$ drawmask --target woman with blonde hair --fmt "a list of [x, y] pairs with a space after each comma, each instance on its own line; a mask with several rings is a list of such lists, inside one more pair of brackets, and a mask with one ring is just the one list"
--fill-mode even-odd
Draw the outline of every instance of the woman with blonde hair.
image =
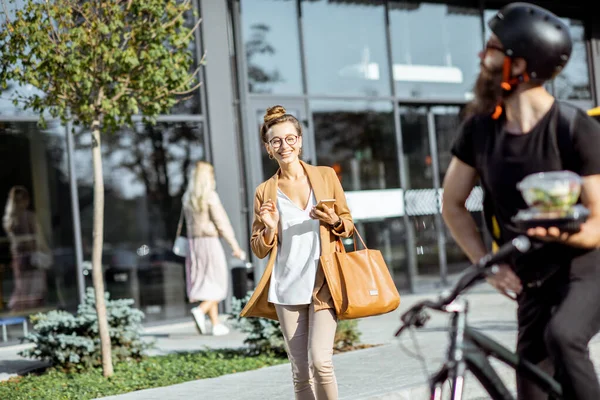
[[203, 334], [207, 332], [205, 317], [207, 313], [212, 323], [212, 334], [217, 336], [229, 334], [229, 329], [218, 320], [218, 304], [226, 298], [229, 284], [229, 277], [226, 257], [222, 246], [219, 237], [223, 237], [233, 250], [233, 256], [243, 260], [247, 257], [236, 240], [234, 232], [224, 208], [217, 193], [213, 166], [207, 162], [199, 161], [196, 165], [182, 200], [186, 224], [189, 249], [186, 259], [186, 286], [188, 298], [191, 303], [200, 302], [199, 306], [193, 307], [191, 311], [199, 331]]
[[11, 188], [8, 197], [3, 218], [3, 227], [8, 236], [10, 243], [14, 281], [14, 288], [7, 306], [13, 311], [30, 309], [42, 305], [47, 290], [46, 271], [35, 262], [34, 253], [39, 250], [49, 251], [45, 242], [34, 212], [28, 208], [31, 204], [29, 191], [25, 187], [18, 185]]
[[[337, 323], [332, 298], [319, 262], [319, 256], [334, 253], [338, 237], [350, 237], [355, 229], [340, 181], [332, 168], [308, 165], [300, 160], [302, 145], [302, 129], [298, 120], [281, 106], [274, 106], [267, 110], [261, 130], [261, 138], [269, 157], [277, 162], [280, 168], [275, 175], [257, 187], [255, 197], [251, 244], [252, 251], [260, 258], [269, 257], [267, 267], [252, 296], [240, 315], [247, 317], [263, 317], [280, 321], [288, 356], [291, 362], [295, 395], [296, 399], [338, 399], [338, 389], [332, 361], [334, 339]], [[334, 205], [317, 207], [319, 200], [334, 200]]]

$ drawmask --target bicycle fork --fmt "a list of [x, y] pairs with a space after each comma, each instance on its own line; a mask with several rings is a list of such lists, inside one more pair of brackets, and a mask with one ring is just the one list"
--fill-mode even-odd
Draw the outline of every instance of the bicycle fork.
[[464, 339], [466, 323], [466, 316], [468, 308], [468, 304], [466, 299], [451, 303], [446, 306], [446, 311], [452, 313], [450, 333], [450, 344], [446, 361], [440, 371], [432, 376], [430, 380], [431, 400], [441, 400], [442, 396], [443, 386], [446, 381], [450, 381], [451, 400], [462, 400], [464, 387], [464, 381], [466, 369], [466, 364], [464, 358]]

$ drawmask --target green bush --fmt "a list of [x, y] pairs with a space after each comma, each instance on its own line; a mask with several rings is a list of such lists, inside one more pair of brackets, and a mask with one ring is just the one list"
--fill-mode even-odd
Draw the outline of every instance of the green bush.
[[340, 351], [350, 349], [360, 343], [360, 339], [361, 333], [358, 329], [358, 324], [357, 320], [342, 320], [337, 322], [338, 323], [334, 339], [334, 349]]
[[[265, 353], [278, 355], [285, 354], [284, 341], [279, 322], [273, 320], [262, 318], [243, 318], [238, 315], [249, 300], [252, 293], [250, 291], [244, 299], [233, 299], [231, 319], [233, 325], [238, 329], [247, 334], [244, 343], [248, 345], [251, 351], [255, 354]], [[334, 342], [334, 350], [341, 351], [349, 350], [360, 343], [360, 333], [358, 329], [358, 325], [356, 320], [343, 320], [338, 322]]]
[[[76, 315], [63, 311], [51, 311], [47, 313], [40, 313], [30, 317], [34, 329], [21, 341], [35, 344], [33, 348], [18, 353], [25, 357], [49, 361], [55, 366], [63, 370], [83, 369], [100, 365], [101, 361], [100, 343], [94, 293], [92, 288], [88, 288], [84, 301], [79, 306]], [[151, 345], [143, 341], [140, 336], [144, 314], [139, 310], [131, 307], [135, 301], [130, 299], [110, 300], [109, 293], [105, 293], [106, 306], [113, 356], [115, 360], [141, 359], [144, 353]]]
[[232, 325], [248, 335], [243, 342], [248, 345], [252, 354], [262, 354], [285, 355], [284, 339], [281, 331], [279, 322], [264, 318], [242, 318], [239, 314], [250, 298], [252, 292], [249, 292], [244, 299], [232, 298], [232, 312], [231, 317]]

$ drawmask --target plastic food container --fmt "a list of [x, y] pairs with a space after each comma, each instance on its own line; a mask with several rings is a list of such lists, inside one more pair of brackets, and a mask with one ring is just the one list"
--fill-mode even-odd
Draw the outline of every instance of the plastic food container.
[[523, 197], [528, 206], [536, 209], [543, 213], [546, 212], [555, 212], [566, 211], [576, 204], [581, 192], [582, 177], [570, 171], [553, 171], [533, 174], [526, 177], [516, 185], [521, 192]]

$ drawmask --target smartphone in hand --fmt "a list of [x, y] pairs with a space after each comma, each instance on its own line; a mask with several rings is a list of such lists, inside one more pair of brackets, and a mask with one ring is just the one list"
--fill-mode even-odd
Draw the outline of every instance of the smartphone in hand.
[[325, 205], [329, 208], [333, 208], [336, 201], [334, 200], [336, 199], [321, 199], [316, 206], [316, 208], [322, 211], [324, 211], [323, 205]]

